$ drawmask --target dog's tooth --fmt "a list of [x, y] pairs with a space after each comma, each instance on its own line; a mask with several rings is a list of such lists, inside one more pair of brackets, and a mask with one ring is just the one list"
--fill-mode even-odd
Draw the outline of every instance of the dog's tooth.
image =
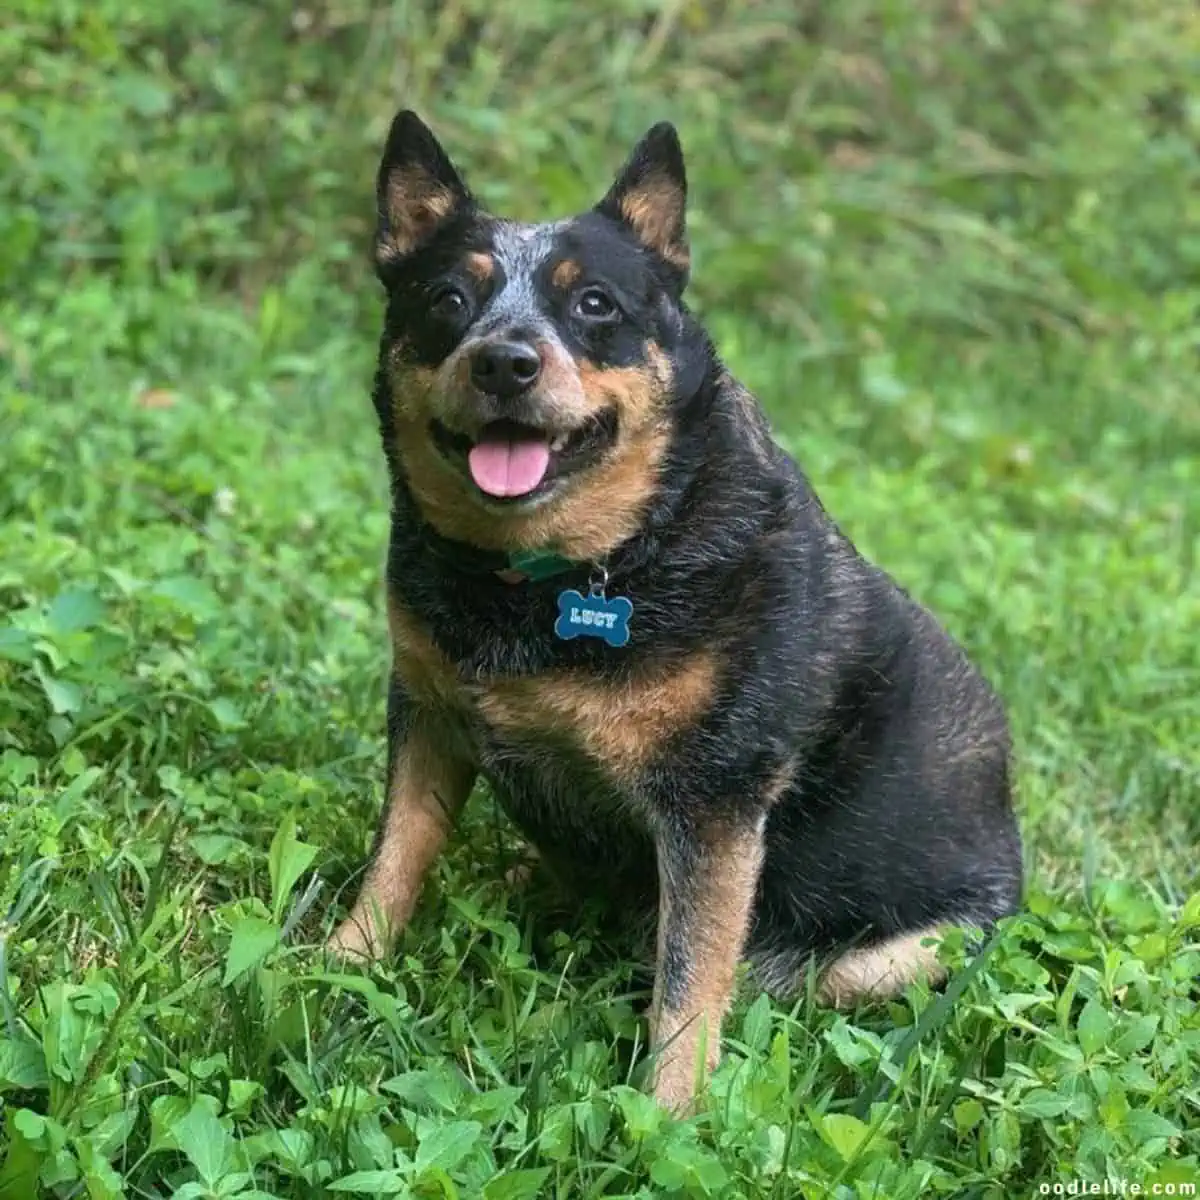
[[559, 452], [565, 447], [567, 440], [567, 434], [559, 434], [550, 443], [550, 449], [555, 452]]

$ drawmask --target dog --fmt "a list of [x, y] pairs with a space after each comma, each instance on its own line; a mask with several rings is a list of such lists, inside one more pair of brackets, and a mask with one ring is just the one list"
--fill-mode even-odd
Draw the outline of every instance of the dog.
[[691, 1106], [718, 1060], [720, 1028], [743, 960], [762, 987], [782, 997], [814, 984], [819, 998], [839, 1006], [896, 993], [921, 975], [936, 986], [942, 973], [931, 939], [949, 924], [986, 929], [1019, 905], [1022, 848], [1010, 797], [1011, 743], [1002, 703], [933, 616], [859, 553], [826, 512], [801, 469], [777, 445], [761, 406], [731, 374], [682, 296], [689, 277], [684, 156], [673, 125], [651, 127], [593, 210], [554, 223], [522, 224], [488, 215], [425, 123], [406, 110], [393, 119], [378, 175], [375, 265], [387, 302], [373, 397], [390, 479], [392, 520], [385, 582], [393, 659], [387, 698], [387, 798], [360, 896], [328, 945], [343, 957], [383, 956], [412, 913], [421, 883], [480, 776], [552, 871], [658, 923], [650, 1024], [655, 1097], [674, 1111]]

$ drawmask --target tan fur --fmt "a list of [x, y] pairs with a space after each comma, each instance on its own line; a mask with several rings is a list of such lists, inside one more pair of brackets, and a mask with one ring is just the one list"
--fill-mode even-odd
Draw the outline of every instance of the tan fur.
[[477, 251], [469, 253], [466, 257], [466, 269], [476, 279], [481, 282], [486, 282], [492, 278], [495, 268], [494, 258], [489, 254]]
[[404, 609], [389, 594], [388, 601], [388, 618], [394, 657], [393, 669], [403, 682], [406, 690], [415, 702], [436, 708], [457, 707], [463, 703], [463, 692], [456, 669], [434, 643], [420, 621], [410, 612]]
[[408, 477], [424, 515], [444, 536], [489, 550], [543, 549], [552, 545], [560, 554], [582, 561], [599, 561], [638, 530], [655, 488], [655, 471], [666, 449], [666, 431], [654, 431], [631, 442], [621, 458], [592, 468], [559, 497], [526, 513], [489, 512], [464, 495], [464, 484], [424, 438], [425, 446], [404, 451], [402, 456]]
[[550, 342], [541, 342], [536, 345], [541, 363], [541, 377], [538, 387], [539, 403], [547, 422], [570, 426], [578, 426], [596, 413], [602, 406], [598, 398], [587, 395], [578, 366], [564, 346]]
[[484, 687], [479, 697], [479, 711], [487, 723], [504, 734], [536, 740], [549, 736], [566, 738], [617, 781], [632, 780], [669, 738], [693, 725], [711, 706], [717, 679], [716, 659], [709, 651], [701, 651], [679, 666], [631, 674], [618, 683], [605, 683], [586, 673], [555, 672], [493, 681]]
[[659, 347], [651, 342], [646, 345], [647, 362], [645, 366], [600, 368], [585, 360], [578, 365], [578, 376], [590, 410], [597, 411], [615, 404], [626, 427], [640, 429], [653, 417], [670, 382], [672, 367]]
[[620, 206], [621, 212], [642, 243], [682, 270], [688, 269], [690, 262], [689, 250], [678, 238], [683, 225], [684, 195], [675, 184], [660, 175], [651, 175], [641, 186], [623, 196]]
[[470, 792], [475, 778], [475, 768], [452, 757], [435, 730], [421, 723], [409, 735], [400, 752], [391, 779], [381, 841], [352, 912], [330, 938], [326, 948], [340, 956], [377, 959], [386, 954], [413, 912], [426, 871], [444, 845], [452, 824]]
[[940, 930], [933, 928], [920, 932], [899, 936], [876, 946], [855, 948], [846, 952], [825, 970], [818, 985], [817, 997], [821, 1003], [840, 1008], [852, 1007], [861, 1000], [882, 999], [896, 994], [916, 979], [923, 976], [932, 984], [941, 982], [947, 973], [937, 959], [936, 946], [921, 944], [929, 939], [940, 937]]
[[410, 252], [430, 235], [454, 210], [456, 202], [455, 194], [420, 167], [415, 165], [392, 171], [387, 180], [385, 200], [388, 220], [388, 238], [377, 247], [380, 257], [386, 260], [402, 257]]
[[660, 887], [659, 962], [652, 1005], [652, 1044], [657, 1054], [654, 1091], [659, 1102], [676, 1111], [686, 1108], [720, 1059], [720, 1029], [732, 998], [738, 965], [741, 959], [763, 856], [762, 829], [758, 828], [720, 837], [711, 844], [703, 872], [704, 888], [686, 922], [690, 971], [683, 1000], [669, 1009], [664, 1002], [661, 964], [664, 951], [664, 934], [672, 917], [671, 886]]
[[554, 549], [560, 554], [586, 562], [601, 559], [638, 530], [656, 489], [658, 469], [667, 448], [668, 433], [660, 418], [671, 379], [671, 365], [661, 349], [649, 342], [646, 367], [601, 369], [586, 363], [578, 367], [565, 355], [543, 351], [543, 381], [552, 413], [565, 423], [578, 423], [610, 406], [618, 407], [619, 441], [600, 462], [567, 481], [561, 493], [528, 510], [508, 512], [485, 508], [457, 469], [446, 461], [431, 442], [427, 424], [435, 414], [453, 429], [466, 426], [455, 398], [464, 394], [460, 375], [465, 369], [465, 355], [458, 354], [436, 372], [408, 365], [398, 355], [392, 359], [396, 449], [411, 488], [426, 519], [445, 536], [489, 550]]
[[521, 860], [516, 863], [505, 871], [504, 878], [505, 885], [514, 891], [518, 891], [526, 887], [531, 880], [541, 861], [541, 854], [534, 845], [527, 845], [523, 848]]
[[551, 276], [552, 284], [561, 289], [568, 289], [578, 281], [582, 274], [582, 268], [575, 260], [565, 259], [556, 264]]
[[[406, 348], [403, 343], [396, 343], [389, 349], [389, 369], [392, 386], [392, 404], [393, 414], [398, 426], [403, 421], [419, 420], [428, 410], [430, 397], [437, 384], [437, 374], [435, 370], [408, 362], [403, 358]], [[427, 417], [419, 423], [428, 442]]]
[[446, 461], [430, 440], [426, 421], [397, 423], [397, 448], [407, 480], [426, 520], [444, 536], [486, 549], [503, 549], [503, 539], [496, 528], [501, 522], [493, 521], [491, 515], [469, 497], [466, 484], [455, 467]]
[[789, 759], [771, 775], [763, 791], [764, 801], [768, 807], [773, 807], [788, 789], [795, 777], [796, 764], [794, 760]]
[[520, 546], [532, 548], [554, 544], [563, 555], [582, 561], [599, 561], [638, 531], [657, 488], [658, 469], [668, 446], [668, 431], [656, 427], [634, 437], [616, 451], [616, 456], [584, 472], [556, 503], [532, 514], [517, 534]]

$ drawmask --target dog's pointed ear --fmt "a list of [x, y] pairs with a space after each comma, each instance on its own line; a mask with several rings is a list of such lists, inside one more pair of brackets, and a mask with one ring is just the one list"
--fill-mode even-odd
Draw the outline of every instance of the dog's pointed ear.
[[682, 148], [674, 125], [663, 121], [650, 129], [636, 146], [608, 192], [597, 206], [599, 212], [626, 225], [643, 245], [657, 254], [686, 278], [691, 263], [686, 232], [686, 212], [687, 182]]
[[428, 239], [441, 225], [470, 205], [471, 199], [466, 186], [434, 135], [415, 113], [403, 109], [394, 119], [390, 128], [377, 178], [377, 211], [376, 260], [379, 267], [391, 264], [406, 256]]

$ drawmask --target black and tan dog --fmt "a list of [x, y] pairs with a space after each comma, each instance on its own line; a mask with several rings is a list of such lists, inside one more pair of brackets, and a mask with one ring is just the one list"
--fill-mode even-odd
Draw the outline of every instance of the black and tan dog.
[[775, 445], [757, 402], [731, 377], [681, 297], [688, 275], [684, 164], [675, 131], [663, 123], [647, 133], [598, 207], [569, 221], [523, 226], [484, 213], [427, 127], [406, 111], [392, 125], [378, 179], [377, 267], [388, 301], [374, 396], [393, 490], [387, 587], [394, 658], [388, 706], [388, 798], [361, 896], [330, 944], [345, 955], [381, 955], [411, 915], [423, 877], [480, 775], [550, 866], [635, 912], [658, 914], [653, 1019], [657, 1097], [681, 1106], [713, 1063], [739, 960], [747, 957], [763, 986], [780, 993], [803, 985], [809, 962], [822, 964], [819, 991], [832, 1004], [891, 993], [938, 963], [926, 940], [947, 922], [984, 926], [1015, 908], [1021, 884], [1020, 847], [1009, 796], [1009, 738], [1001, 704], [933, 617], [854, 551], [795, 464]]

